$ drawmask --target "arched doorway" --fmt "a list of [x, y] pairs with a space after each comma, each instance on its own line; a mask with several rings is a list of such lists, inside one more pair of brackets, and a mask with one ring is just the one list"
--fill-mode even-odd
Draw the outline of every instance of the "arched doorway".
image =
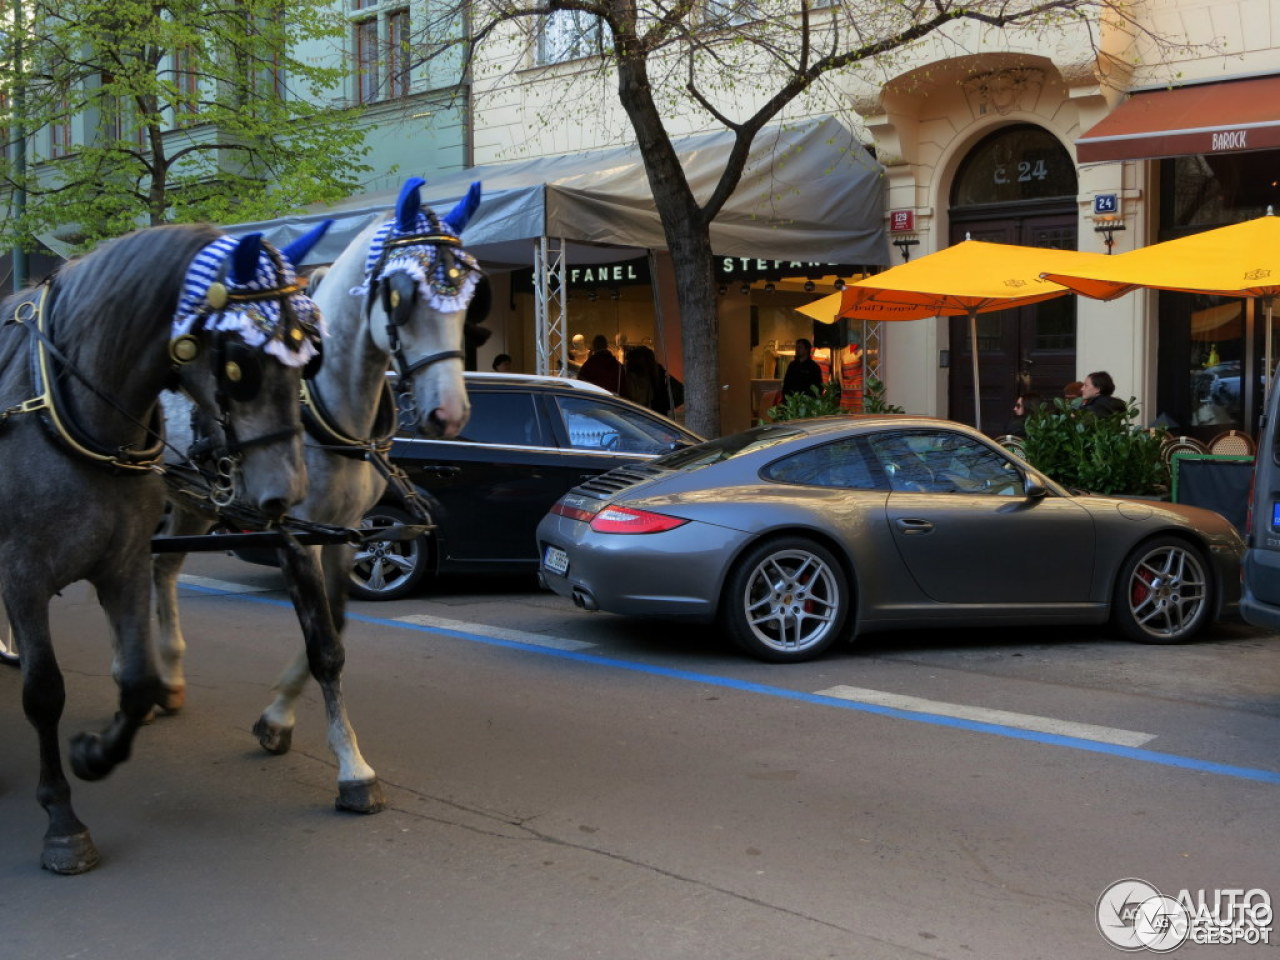
[[[983, 241], [1076, 250], [1078, 226], [1076, 167], [1069, 153], [1051, 133], [1032, 124], [1003, 127], [978, 143], [960, 165], [952, 187], [949, 215], [951, 244], [970, 238]], [[1066, 296], [1028, 307], [980, 315], [978, 325], [982, 422], [988, 434], [1003, 434], [1017, 395], [1033, 391], [1046, 398], [1061, 395], [1063, 387], [1076, 378], [1076, 297]], [[950, 330], [949, 416], [972, 424], [974, 405], [969, 331], [966, 318], [952, 318]]]

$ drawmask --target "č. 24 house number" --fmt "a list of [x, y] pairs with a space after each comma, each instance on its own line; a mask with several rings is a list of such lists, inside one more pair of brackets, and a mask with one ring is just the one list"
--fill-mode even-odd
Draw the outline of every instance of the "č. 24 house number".
[[1029, 182], [1033, 180], [1044, 180], [1048, 178], [1049, 172], [1047, 165], [1043, 159], [1038, 159], [1033, 162], [1027, 160], [1019, 161], [1016, 166], [1009, 164], [998, 164], [995, 168], [993, 174], [993, 183], [998, 184], [1007, 184], [1013, 182]]

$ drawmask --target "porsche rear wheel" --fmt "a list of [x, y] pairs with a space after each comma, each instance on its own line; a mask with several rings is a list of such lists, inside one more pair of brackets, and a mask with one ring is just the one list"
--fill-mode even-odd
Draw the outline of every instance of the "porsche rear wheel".
[[807, 661], [824, 653], [840, 636], [850, 611], [850, 590], [843, 569], [829, 550], [815, 541], [805, 537], [789, 537], [763, 542], [742, 557], [729, 577], [722, 609], [726, 628], [736, 645], [746, 654], [765, 661], [781, 663]]
[[1113, 617], [1118, 628], [1128, 638], [1142, 643], [1165, 644], [1181, 643], [1192, 638], [1209, 622], [1212, 609], [1213, 591], [1208, 565], [1201, 551], [1186, 541], [1175, 537], [1162, 537], [1144, 543], [1132, 552], [1120, 568], [1113, 599]]

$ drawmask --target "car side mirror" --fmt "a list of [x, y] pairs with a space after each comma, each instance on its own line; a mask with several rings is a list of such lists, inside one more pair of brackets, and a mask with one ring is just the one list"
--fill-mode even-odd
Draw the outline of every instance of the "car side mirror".
[[1033, 475], [1028, 473], [1025, 477], [1024, 486], [1024, 496], [1029, 501], [1037, 501], [1045, 498], [1048, 494], [1048, 489], [1038, 478]]

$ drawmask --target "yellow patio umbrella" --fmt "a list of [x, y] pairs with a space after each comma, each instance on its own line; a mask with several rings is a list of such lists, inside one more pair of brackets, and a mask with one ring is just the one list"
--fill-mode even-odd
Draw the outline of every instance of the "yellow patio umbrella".
[[968, 316], [974, 383], [975, 425], [981, 431], [977, 314], [1030, 305], [1068, 293], [1068, 288], [1042, 278], [1047, 269], [1086, 268], [1097, 260], [1107, 260], [1106, 255], [969, 240], [848, 284], [842, 292], [808, 306], [814, 308], [840, 297], [834, 318], [911, 320], [937, 316]]
[[1266, 382], [1272, 378], [1272, 334], [1271, 323], [1273, 300], [1280, 291], [1280, 218], [1268, 211], [1267, 216], [1152, 245], [1112, 257], [1100, 257], [1098, 262], [1077, 268], [1055, 268], [1044, 272], [1044, 277], [1094, 299], [1110, 300], [1140, 288], [1145, 288], [1235, 297], [1260, 297], [1266, 310]]

